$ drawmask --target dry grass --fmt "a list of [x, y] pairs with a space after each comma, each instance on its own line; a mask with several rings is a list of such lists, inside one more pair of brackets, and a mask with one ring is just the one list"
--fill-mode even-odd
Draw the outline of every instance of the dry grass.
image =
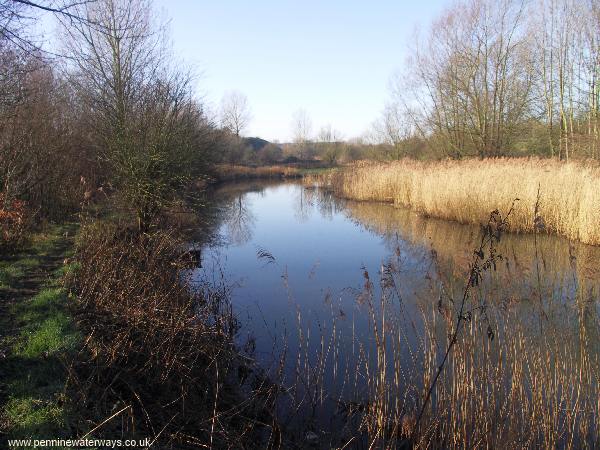
[[[473, 226], [452, 227], [447, 221], [423, 218], [404, 208], [383, 208], [373, 203], [347, 201], [345, 205], [353, 218], [387, 237], [391, 245], [398, 229], [405, 230], [401, 238], [432, 250], [433, 267], [413, 304], [407, 304], [406, 287], [401, 285], [409, 270], [400, 247], [390, 249], [392, 256], [382, 265], [378, 278], [365, 272], [363, 290], [357, 295], [356, 316], [369, 319], [368, 335], [354, 335], [354, 323], [349, 333], [338, 313], [342, 307], [348, 312], [348, 304], [333, 300], [331, 329], [310, 339], [321, 342], [316, 354], [308, 354], [308, 324], [298, 327], [302, 336], [297, 366], [316, 409], [327, 395], [319, 391], [327, 378], [333, 376], [347, 421], [335, 429], [337, 441], [330, 448], [599, 448], [600, 424], [600, 355], [598, 345], [600, 322], [597, 306], [598, 292], [596, 278], [586, 266], [597, 264], [597, 248], [542, 235], [505, 236], [493, 246], [502, 256], [495, 271], [490, 265], [476, 285], [470, 288], [463, 310], [460, 299], [469, 280], [481, 230]], [[433, 391], [420, 422], [416, 420], [432, 383]], [[434, 380], [448, 347], [452, 349], [436, 384]], [[455, 265], [456, 253], [466, 262]], [[543, 281], [536, 280], [536, 271], [540, 271]], [[513, 245], [516, 239], [526, 246]], [[486, 257], [494, 252], [486, 248]], [[455, 335], [461, 315], [459, 333]]]
[[[544, 320], [543, 331], [522, 308], [514, 307], [506, 311], [495, 311], [491, 320], [499, 335], [494, 341], [488, 338], [485, 331], [486, 325], [479, 320], [470, 321], [464, 330], [461, 340], [454, 350], [451, 359], [435, 389], [435, 403], [429, 407], [419, 432], [418, 447], [428, 448], [436, 442], [444, 442], [446, 448], [585, 448], [598, 446], [599, 393], [597, 380], [598, 368], [598, 356], [593, 344], [597, 336], [592, 327], [598, 326], [598, 317], [586, 318], [585, 308], [580, 309], [561, 324], [557, 320], [561, 315], [554, 316], [550, 322]], [[431, 309], [427, 315], [424, 383], [428, 383], [436, 369], [440, 354], [448, 344], [448, 334], [453, 328], [452, 323]], [[579, 329], [579, 334], [573, 335], [573, 329]]]
[[[415, 435], [413, 431], [418, 404], [410, 397], [430, 384], [455, 325], [445, 305], [440, 313], [435, 305], [423, 306], [424, 336], [414, 351], [423, 361], [423, 371], [416, 365], [402, 363], [402, 355], [409, 343], [401, 338], [407, 331], [390, 324], [387, 336], [386, 364], [374, 368], [365, 362], [363, 370], [375, 370], [376, 377], [370, 379], [372, 404], [368, 415], [364, 418], [374, 442], [386, 448], [393, 448], [398, 439], [414, 435], [416, 448], [596, 448], [598, 444], [599, 409], [598, 398], [598, 354], [593, 344], [597, 336], [598, 317], [589, 318], [584, 307], [567, 316], [556, 314], [543, 322], [543, 331], [533, 319], [528, 308], [514, 307], [506, 311], [496, 310], [489, 316], [497, 335], [492, 341], [486, 334], [487, 323], [478, 318], [468, 321], [435, 388], [433, 398]], [[403, 396], [399, 399], [389, 393], [402, 392]], [[393, 323], [394, 318], [378, 318]], [[417, 397], [423, 398], [423, 391]]]
[[[345, 402], [347, 439], [356, 448], [443, 448], [454, 449], [477, 448], [597, 448], [600, 444], [600, 388], [598, 381], [600, 358], [597, 347], [600, 318], [588, 294], [581, 292], [568, 301], [545, 292], [541, 301], [521, 298], [505, 303], [503, 293], [473, 289], [466, 305], [469, 319], [465, 319], [418, 427], [417, 418], [427, 392], [455, 333], [461, 306], [446, 296], [452, 292], [448, 280], [432, 279], [431, 290], [418, 301], [418, 313], [412, 316], [404, 306], [396, 285], [402, 266], [400, 260], [384, 267], [380, 275], [380, 294], [372, 287], [377, 281], [365, 273], [364, 289], [358, 297], [361, 313], [369, 318], [371, 337], [345, 336], [354, 340], [352, 356], [341, 357], [340, 343], [344, 341], [334, 317], [330, 336], [312, 337], [322, 342], [318, 353], [308, 358], [308, 344], [301, 343], [297, 372], [304, 374], [304, 383], [315, 406], [325, 397], [320, 390], [332, 367], [342, 368], [341, 373], [333, 374], [356, 400]], [[498, 273], [486, 273], [483, 283], [487, 286]], [[350, 368], [346, 364], [348, 359], [354, 361]], [[488, 325], [494, 333], [490, 338]], [[479, 307], [487, 304], [485, 312]], [[344, 447], [338, 442], [336, 448]]]
[[498, 209], [507, 211], [514, 199], [518, 198], [510, 223], [510, 230], [517, 232], [531, 232], [534, 228], [534, 211], [539, 187], [541, 198], [539, 214], [544, 220], [546, 231], [589, 244], [600, 246], [600, 168], [594, 163], [573, 162], [567, 163], [552, 160], [499, 158], [483, 160], [470, 159], [459, 161], [423, 162], [407, 160], [386, 164], [365, 163], [354, 165], [327, 175], [327, 181], [338, 195], [358, 200], [370, 200], [392, 202], [399, 206], [409, 207], [422, 214], [465, 223], [485, 224], [490, 211]]
[[[159, 448], [253, 448], [264, 428], [270, 417], [271, 388], [264, 379], [253, 375], [252, 364], [232, 345], [236, 326], [226, 290], [187, 284], [184, 274], [193, 262], [185, 250], [185, 243], [167, 231], [144, 235], [109, 224], [85, 225], [80, 236], [76, 257], [80, 267], [70, 284], [77, 294], [76, 315], [79, 330], [86, 334], [85, 345], [71, 371], [71, 394], [90, 415], [84, 418], [90, 423], [83, 432], [105, 437], [126, 436], [130, 438], [150, 437]], [[243, 385], [243, 379], [252, 386]]]
[[226, 181], [242, 179], [263, 178], [292, 178], [301, 176], [299, 168], [280, 165], [254, 167], [238, 165], [220, 165], [215, 167], [216, 178], [220, 181]]

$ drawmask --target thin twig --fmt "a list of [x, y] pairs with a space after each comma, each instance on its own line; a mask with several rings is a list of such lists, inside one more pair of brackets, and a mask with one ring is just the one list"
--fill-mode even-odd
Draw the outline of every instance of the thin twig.
[[123, 408], [106, 419], [83, 436], [81, 439], [84, 439], [92, 433], [100, 428], [114, 418], [123, 412], [127, 409], [132, 407], [128, 405]]

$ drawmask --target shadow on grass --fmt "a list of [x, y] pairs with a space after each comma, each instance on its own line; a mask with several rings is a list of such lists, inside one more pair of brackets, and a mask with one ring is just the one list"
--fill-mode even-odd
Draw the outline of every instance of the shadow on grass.
[[72, 433], [69, 417], [72, 417], [64, 394], [67, 375], [66, 365], [73, 355], [81, 339], [75, 328], [69, 309], [69, 298], [59, 279], [73, 268], [62, 264], [68, 254], [72, 244], [67, 237], [74, 227], [52, 227], [47, 233], [35, 236], [28, 247], [20, 254], [11, 256], [0, 261], [0, 307], [2, 311], [0, 322], [0, 433], [9, 438], [51, 438], [70, 437]]

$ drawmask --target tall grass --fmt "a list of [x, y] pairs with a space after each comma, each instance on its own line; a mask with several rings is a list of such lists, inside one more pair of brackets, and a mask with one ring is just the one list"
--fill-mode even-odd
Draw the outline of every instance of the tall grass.
[[[598, 446], [599, 391], [597, 382], [598, 356], [592, 345], [596, 336], [590, 335], [591, 327], [599, 325], [597, 315], [585, 318], [590, 312], [589, 308], [579, 307], [576, 316], [568, 318], [568, 324], [580, 332], [573, 336], [561, 326], [545, 323], [543, 333], [522, 309], [515, 307], [505, 311], [495, 310], [490, 319], [500, 335], [491, 341], [486, 334], [484, 324], [477, 320], [469, 321], [435, 389], [435, 402], [430, 405], [418, 434], [417, 445], [424, 448], [443, 442], [445, 448], [585, 448]], [[436, 370], [440, 354], [448, 344], [448, 335], [453, 325], [430, 308], [425, 330], [425, 370], [423, 376], [426, 384]], [[409, 409], [404, 414], [412, 414]]]
[[[409, 276], [405, 248], [390, 248], [391, 257], [382, 264], [378, 277], [365, 271], [362, 291], [356, 293], [356, 311], [351, 312], [341, 299], [326, 299], [332, 310], [331, 323], [315, 327], [305, 320], [297, 320], [300, 338], [294, 382], [303, 387], [295, 405], [310, 405], [313, 422], [322, 425], [324, 413], [333, 427], [320, 431], [313, 425], [317, 437], [331, 448], [594, 448], [600, 447], [600, 367], [598, 291], [596, 279], [585, 267], [596, 259], [593, 246], [578, 245], [550, 236], [505, 236], [493, 246], [502, 255], [469, 291], [463, 308], [460, 301], [466, 285], [472, 278], [473, 256], [480, 231], [477, 227], [457, 227], [462, 231], [453, 237], [447, 222], [419, 217], [407, 209], [376, 208], [370, 203], [346, 202], [351, 217], [385, 235], [401, 223], [412, 229], [402, 237], [421, 247], [430, 247], [434, 266], [425, 277], [427, 286], [412, 298], [402, 284]], [[368, 333], [355, 335], [354, 319], [369, 321]], [[328, 402], [339, 405], [331, 421], [327, 415]], [[454, 254], [465, 255], [466, 264], [452, 264]], [[526, 242], [519, 252], [512, 239]], [[541, 272], [544, 281], [536, 280], [536, 270]], [[495, 253], [486, 247], [485, 256]], [[348, 318], [338, 313], [343, 307]], [[425, 401], [432, 386], [430, 401]]]
[[[247, 358], [235, 346], [232, 339], [238, 327], [229, 303], [227, 288], [193, 284], [187, 273], [195, 265], [187, 250], [187, 243], [174, 232], [159, 231], [142, 235], [130, 228], [111, 223], [98, 222], [84, 225], [80, 234], [75, 257], [79, 267], [68, 284], [77, 296], [75, 307], [78, 327], [86, 336], [85, 346], [72, 366], [70, 392], [85, 412], [80, 422], [95, 425], [83, 427], [82, 434], [107, 437], [150, 438], [158, 448], [247, 448], [247, 442], [259, 442], [265, 428], [272, 429], [268, 404], [271, 400], [270, 386], [254, 369]], [[264, 438], [275, 438], [273, 433]]]
[[[346, 335], [338, 317], [334, 315], [329, 329], [310, 337], [308, 324], [299, 321], [301, 339], [296, 366], [295, 390], [300, 385], [302, 394], [294, 404], [309, 404], [317, 423], [324, 413], [313, 413], [320, 408], [328, 412], [328, 402], [338, 403], [337, 416], [329, 421], [342, 425], [317, 435], [333, 448], [449, 448], [597, 448], [600, 444], [600, 404], [598, 332], [600, 321], [596, 304], [584, 291], [567, 300], [544, 291], [540, 302], [521, 297], [507, 303], [502, 292], [474, 289], [467, 302], [460, 332], [436, 383], [434, 379], [455, 332], [460, 306], [449, 283], [439, 277], [432, 280], [429, 293], [418, 301], [418, 313], [412, 316], [398, 293], [403, 263], [391, 262], [382, 267], [379, 277], [380, 290], [373, 289], [378, 278], [365, 273], [364, 289], [358, 297], [360, 311], [370, 321], [369, 336]], [[332, 376], [341, 391], [323, 392], [323, 387]], [[417, 427], [417, 419], [430, 385], [434, 388]], [[487, 285], [496, 274], [488, 273], [482, 283]], [[311, 354], [308, 338], [318, 343]], [[352, 342], [351, 350], [342, 343], [348, 339]], [[487, 303], [486, 313], [480, 308]]]
[[406, 160], [386, 164], [364, 163], [353, 165], [327, 175], [327, 180], [337, 195], [358, 200], [370, 200], [392, 202], [398, 206], [409, 207], [424, 215], [457, 221], [463, 223], [485, 224], [490, 211], [497, 209], [508, 210], [514, 199], [518, 198], [511, 220], [510, 229], [516, 232], [532, 232], [534, 228], [534, 208], [539, 190], [541, 197], [539, 215], [545, 220], [545, 231], [593, 245], [600, 245], [600, 169], [596, 163], [572, 162], [568, 163], [533, 158], [523, 159], [500, 158], [482, 160], [470, 159], [458, 161], [422, 162]]
[[266, 178], [266, 179], [273, 178], [279, 179], [284, 178], [292, 178], [302, 176], [298, 168], [284, 165], [263, 166], [255, 167], [236, 165], [217, 165], [215, 168], [215, 175], [218, 181], [230, 181], [247, 179]]

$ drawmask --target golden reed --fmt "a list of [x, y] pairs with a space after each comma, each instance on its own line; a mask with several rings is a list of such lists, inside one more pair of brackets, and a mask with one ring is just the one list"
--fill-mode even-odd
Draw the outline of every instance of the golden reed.
[[397, 206], [409, 207], [424, 215], [466, 223], [485, 224], [492, 210], [508, 211], [513, 201], [517, 198], [510, 222], [510, 230], [516, 232], [530, 232], [534, 230], [534, 214], [539, 188], [540, 198], [538, 213], [544, 220], [546, 231], [588, 244], [600, 245], [600, 168], [596, 162], [570, 162], [533, 158], [500, 158], [480, 160], [475, 159], [422, 162], [407, 159], [390, 163], [359, 163], [328, 174], [327, 181], [338, 195], [351, 199], [393, 202]]

